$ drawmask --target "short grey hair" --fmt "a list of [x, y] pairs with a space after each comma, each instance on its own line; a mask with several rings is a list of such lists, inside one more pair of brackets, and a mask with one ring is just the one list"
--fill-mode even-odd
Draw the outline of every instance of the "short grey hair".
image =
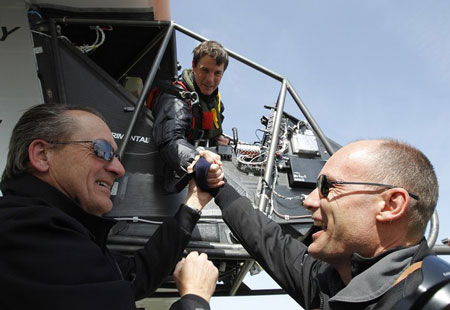
[[86, 111], [99, 117], [104, 120], [103, 116], [93, 109], [88, 107], [82, 107], [63, 104], [41, 104], [28, 109], [22, 116], [14, 127], [10, 140], [6, 166], [2, 176], [3, 182], [29, 170], [29, 160], [28, 149], [33, 140], [42, 139], [46, 141], [59, 141], [70, 140], [71, 134], [79, 127], [74, 118], [70, 117], [66, 112], [74, 110]]
[[381, 142], [374, 151], [374, 159], [375, 169], [368, 174], [371, 181], [390, 184], [396, 186], [402, 187], [411, 192], [416, 194], [421, 198], [417, 201], [411, 198], [411, 204], [409, 210], [409, 234], [412, 236], [425, 233], [426, 226], [434, 211], [437, 203], [439, 187], [437, 177], [430, 161], [420, 150], [406, 143], [391, 139], [380, 139]]

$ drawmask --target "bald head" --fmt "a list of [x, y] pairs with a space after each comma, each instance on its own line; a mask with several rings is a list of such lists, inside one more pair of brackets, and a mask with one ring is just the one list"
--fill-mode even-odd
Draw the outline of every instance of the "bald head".
[[333, 167], [336, 177], [348, 180], [352, 179], [357, 180], [361, 180], [372, 174], [375, 169], [377, 156], [376, 151], [382, 142], [379, 140], [361, 140], [348, 144], [340, 149], [327, 161], [326, 166], [330, 166]]
[[338, 150], [328, 161], [326, 165], [330, 164], [331, 168], [335, 169], [335, 175], [342, 180], [351, 181], [363, 181], [390, 184], [397, 187], [401, 187], [416, 194], [421, 198], [417, 201], [412, 198], [408, 216], [411, 217], [409, 223], [411, 234], [423, 234], [427, 223], [431, 217], [437, 203], [438, 195], [438, 185], [437, 178], [432, 165], [425, 155], [417, 149], [405, 143], [389, 139], [381, 139], [377, 140], [362, 140], [351, 143]]

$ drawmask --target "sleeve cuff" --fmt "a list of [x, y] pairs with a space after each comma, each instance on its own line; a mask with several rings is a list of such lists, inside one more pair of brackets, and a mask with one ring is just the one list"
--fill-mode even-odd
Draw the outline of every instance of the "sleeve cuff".
[[242, 197], [232, 186], [227, 183], [225, 183], [222, 187], [218, 188], [217, 194], [215, 196], [214, 194], [216, 204], [223, 210], [225, 207], [229, 205], [234, 201]]
[[200, 309], [205, 310], [210, 310], [210, 306], [208, 302], [200, 296], [192, 294], [188, 294], [186, 295], [185, 295], [181, 298], [183, 299], [194, 305], [196, 310], [197, 309], [200, 310]]
[[178, 211], [175, 216], [175, 218], [179, 224], [181, 229], [189, 233], [191, 233], [200, 217], [201, 214], [202, 213], [182, 203]]

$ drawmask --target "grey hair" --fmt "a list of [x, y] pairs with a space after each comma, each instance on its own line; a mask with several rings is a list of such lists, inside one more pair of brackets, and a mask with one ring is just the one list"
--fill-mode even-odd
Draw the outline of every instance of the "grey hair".
[[437, 177], [430, 161], [420, 150], [403, 142], [391, 139], [382, 139], [374, 152], [374, 160], [376, 165], [370, 176], [373, 181], [385, 183], [405, 188], [407, 190], [416, 194], [421, 198], [417, 201], [412, 198], [409, 210], [409, 232], [411, 236], [423, 235], [427, 224], [431, 217], [437, 204], [439, 187]]
[[66, 112], [68, 111], [77, 110], [85, 111], [93, 114], [104, 120], [103, 116], [93, 109], [86, 107], [80, 107], [62, 104], [41, 104], [28, 109], [22, 116], [14, 127], [10, 140], [6, 166], [2, 176], [3, 182], [29, 170], [29, 160], [28, 149], [33, 140], [42, 139], [46, 141], [58, 141], [69, 140], [72, 134], [78, 127], [78, 125], [74, 118], [70, 117]]

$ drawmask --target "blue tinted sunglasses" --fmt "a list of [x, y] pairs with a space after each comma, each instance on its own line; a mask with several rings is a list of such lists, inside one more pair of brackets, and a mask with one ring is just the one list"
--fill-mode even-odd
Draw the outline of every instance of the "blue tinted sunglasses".
[[99, 139], [92, 141], [52, 141], [47, 143], [54, 144], [63, 144], [61, 145], [70, 144], [77, 144], [92, 143], [93, 149], [94, 152], [96, 156], [109, 162], [113, 160], [114, 157], [117, 157], [120, 162], [120, 157], [118, 153], [114, 151], [113, 147], [110, 143], [105, 140]]

